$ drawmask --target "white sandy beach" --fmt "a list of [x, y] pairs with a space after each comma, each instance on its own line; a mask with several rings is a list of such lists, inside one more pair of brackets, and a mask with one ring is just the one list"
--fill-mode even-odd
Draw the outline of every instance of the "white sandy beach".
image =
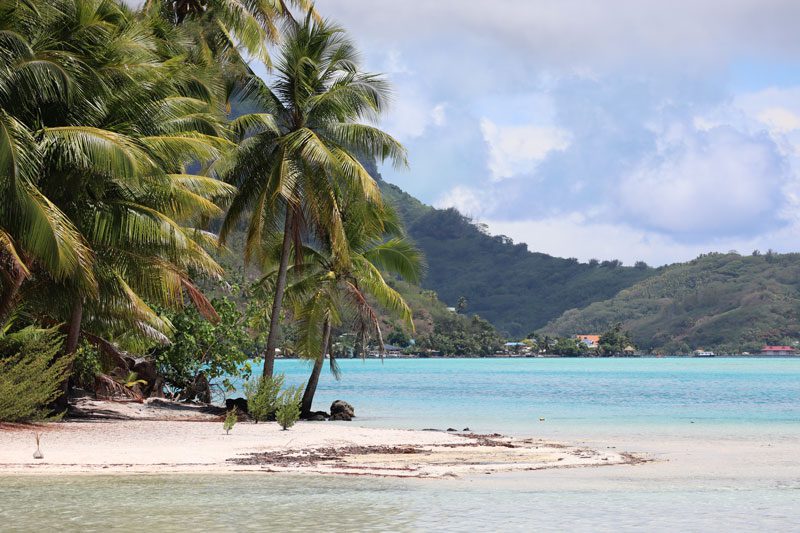
[[[535, 439], [434, 431], [363, 428], [352, 422], [300, 422], [286, 432], [275, 423], [239, 422], [228, 436], [213, 415], [191, 413], [174, 416], [169, 420], [124, 420], [90, 419], [36, 425], [4, 426], [0, 431], [0, 475], [22, 474], [147, 473], [216, 473], [265, 471], [272, 472], [386, 476], [399, 477], [458, 477], [469, 474], [629, 464], [642, 460], [617, 450], [602, 450]], [[135, 404], [111, 406], [139, 417], [151, 417], [154, 410]], [[41, 449], [45, 459], [33, 459], [36, 432], [41, 433]]]

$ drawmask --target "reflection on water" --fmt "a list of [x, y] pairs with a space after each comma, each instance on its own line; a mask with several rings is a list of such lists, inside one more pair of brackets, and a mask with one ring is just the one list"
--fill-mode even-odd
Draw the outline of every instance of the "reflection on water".
[[6, 532], [29, 531], [235, 531], [397, 531], [430, 530], [465, 531], [496, 530], [512, 531], [727, 530], [788, 530], [800, 523], [800, 491], [797, 486], [774, 490], [702, 490], [680, 491], [642, 488], [634, 492], [610, 490], [563, 491], [534, 486], [530, 481], [521, 488], [481, 481], [406, 481], [356, 478], [284, 477], [269, 475], [184, 475], [180, 476], [86, 476], [67, 478], [0, 478], [0, 530]]

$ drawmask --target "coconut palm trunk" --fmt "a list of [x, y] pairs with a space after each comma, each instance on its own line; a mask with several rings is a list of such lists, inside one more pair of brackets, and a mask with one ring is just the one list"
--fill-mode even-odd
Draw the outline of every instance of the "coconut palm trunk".
[[82, 297], [78, 296], [73, 306], [69, 323], [67, 336], [65, 344], [65, 355], [71, 355], [77, 350], [80, 333], [83, 311], [83, 304]]
[[[64, 356], [68, 357], [75, 353], [78, 345], [83, 312], [83, 301], [81, 296], [78, 296], [73, 306], [68, 326], [68, 331], [65, 346]], [[61, 386], [61, 392], [58, 398], [56, 398], [53, 404], [54, 410], [62, 412], [66, 410], [68, 406], [72, 368], [72, 361], [67, 365], [66, 376]]]
[[311, 411], [313, 400], [319, 380], [324, 361], [330, 342], [331, 328], [331, 324], [329, 320], [325, 320], [323, 328], [323, 339], [321, 352], [315, 361], [311, 375], [307, 384], [302, 398], [301, 407], [301, 417], [308, 417]]
[[277, 347], [278, 336], [280, 333], [280, 315], [284, 293], [286, 288], [286, 282], [292, 239], [292, 216], [291, 209], [287, 207], [285, 218], [283, 239], [279, 266], [273, 299], [267, 343], [264, 359], [263, 377], [272, 377], [274, 370], [275, 351]]
[[11, 284], [0, 302], [0, 324], [4, 323], [14, 309], [22, 284], [26, 277], [25, 273], [20, 268], [15, 269], [14, 277]]

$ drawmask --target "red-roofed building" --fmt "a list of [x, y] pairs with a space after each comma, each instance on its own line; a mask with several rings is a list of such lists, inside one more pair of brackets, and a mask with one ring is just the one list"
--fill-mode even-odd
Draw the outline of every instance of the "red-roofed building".
[[761, 355], [797, 355], [797, 351], [796, 348], [789, 346], [774, 346], [764, 345], [761, 350]]
[[597, 348], [599, 345], [600, 335], [592, 334], [579, 334], [575, 336], [578, 341], [582, 342], [589, 348]]

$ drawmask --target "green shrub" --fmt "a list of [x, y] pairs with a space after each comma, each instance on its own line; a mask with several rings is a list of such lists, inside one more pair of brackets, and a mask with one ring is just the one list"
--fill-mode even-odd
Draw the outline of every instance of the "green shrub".
[[274, 417], [278, 406], [278, 400], [281, 389], [284, 383], [284, 377], [281, 373], [275, 376], [267, 378], [262, 377], [256, 380], [245, 382], [244, 389], [248, 407], [248, 412], [250, 416], [255, 422], [268, 420]]
[[227, 435], [234, 426], [238, 420], [237, 411], [236, 406], [232, 410], [228, 411], [226, 417], [224, 421], [223, 428]]
[[63, 336], [58, 333], [56, 329], [41, 329], [30, 326], [15, 333], [3, 336], [0, 340], [0, 421], [11, 422], [38, 421], [59, 418], [64, 413], [53, 415], [48, 407], [60, 394], [70, 366], [71, 358], [58, 356], [63, 344]]
[[302, 390], [300, 387], [290, 387], [281, 393], [279, 404], [276, 413], [276, 420], [285, 431], [296, 423], [300, 416], [300, 405]]
[[72, 377], [76, 386], [86, 389], [93, 389], [96, 376], [102, 373], [102, 368], [100, 354], [96, 347], [84, 341], [78, 348], [75, 353], [72, 370]]

